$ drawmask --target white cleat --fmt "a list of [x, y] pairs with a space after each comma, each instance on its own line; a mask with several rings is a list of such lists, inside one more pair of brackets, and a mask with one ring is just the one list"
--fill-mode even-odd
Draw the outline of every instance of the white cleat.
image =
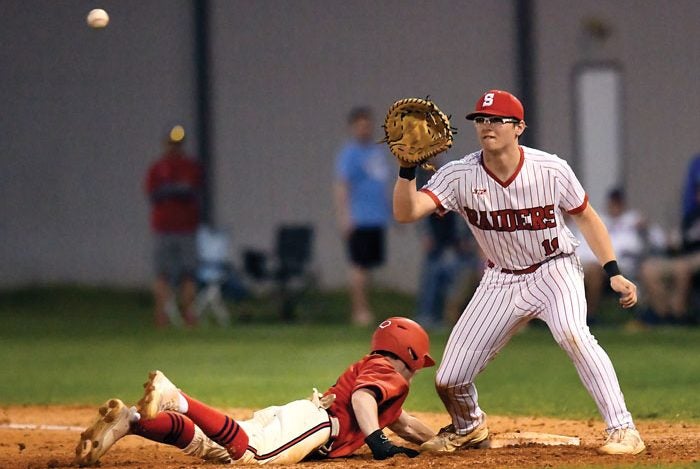
[[156, 370], [149, 373], [149, 380], [143, 385], [145, 389], [144, 395], [136, 405], [143, 419], [154, 418], [159, 412], [169, 410], [179, 411], [180, 393], [176, 386], [160, 371]]
[[437, 435], [425, 442], [420, 447], [421, 451], [440, 452], [452, 452], [459, 449], [464, 449], [478, 446], [480, 443], [488, 438], [489, 432], [486, 423], [483, 423], [466, 435], [461, 435], [457, 434], [454, 425], [451, 424], [441, 429]]
[[100, 415], [93, 424], [81, 433], [80, 440], [76, 448], [75, 464], [82, 467], [96, 464], [100, 458], [104, 454], [120, 439], [130, 433], [131, 423], [139, 419], [138, 413], [135, 407], [128, 408], [121, 400], [115, 398], [108, 401], [98, 409]]
[[636, 429], [624, 428], [626, 429], [618, 429], [613, 431], [608, 435], [604, 445], [598, 448], [598, 452], [601, 454], [620, 455], [627, 454], [635, 455], [640, 453], [645, 450], [646, 447], [639, 433]]

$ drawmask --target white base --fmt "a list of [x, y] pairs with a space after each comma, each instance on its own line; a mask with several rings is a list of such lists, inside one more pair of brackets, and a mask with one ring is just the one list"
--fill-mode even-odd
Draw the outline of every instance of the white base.
[[508, 433], [493, 434], [486, 440], [479, 445], [480, 448], [499, 448], [517, 446], [522, 446], [532, 444], [551, 446], [560, 446], [564, 445], [573, 446], [580, 446], [580, 438], [570, 436], [533, 432], [512, 432]]

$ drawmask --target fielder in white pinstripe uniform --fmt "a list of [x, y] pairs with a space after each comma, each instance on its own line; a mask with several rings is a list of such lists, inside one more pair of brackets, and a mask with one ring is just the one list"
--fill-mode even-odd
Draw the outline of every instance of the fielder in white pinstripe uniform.
[[473, 120], [482, 149], [443, 166], [419, 192], [415, 186], [415, 168], [401, 167], [395, 187], [393, 199], [394, 215], [398, 222], [412, 222], [435, 212], [455, 211], [464, 218], [490, 262], [480, 285], [451, 333], [436, 379], [437, 390], [453, 420], [435, 437], [421, 446], [424, 451], [448, 451], [476, 445], [488, 437], [485, 415], [478, 404], [474, 379], [521, 326], [533, 318], [543, 319], [556, 341], [572, 360], [582, 382], [594, 400], [607, 425], [607, 439], [598, 452], [610, 454], [638, 454], [645, 446], [628, 411], [611, 361], [592, 335], [586, 323], [586, 305], [582, 268], [574, 250], [579, 243], [566, 226], [562, 212], [570, 214], [610, 278], [610, 286], [619, 293], [621, 306], [628, 309], [637, 302], [636, 286], [620, 274], [608, 233], [575, 175], [567, 163], [555, 155], [519, 145], [518, 140], [526, 128], [522, 103], [506, 91], [490, 90], [480, 97], [473, 112], [466, 119]]

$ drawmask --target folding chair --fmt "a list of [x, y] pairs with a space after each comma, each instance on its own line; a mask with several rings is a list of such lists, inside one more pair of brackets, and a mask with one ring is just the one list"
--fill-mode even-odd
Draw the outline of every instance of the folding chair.
[[230, 235], [225, 230], [218, 230], [208, 227], [201, 227], [197, 233], [197, 245], [199, 261], [197, 272], [197, 280], [203, 285], [198, 294], [195, 303], [198, 319], [203, 319], [207, 314], [211, 314], [219, 326], [227, 327], [230, 323], [230, 317], [229, 312], [224, 302], [222, 292], [222, 286], [226, 281], [232, 270], [229, 254], [230, 244]]
[[260, 283], [271, 282], [278, 300], [280, 317], [285, 321], [293, 321], [295, 317], [295, 309], [299, 299], [314, 281], [314, 275], [310, 268], [310, 263], [312, 259], [313, 227], [309, 225], [282, 225], [277, 228], [274, 253], [271, 255], [263, 251], [252, 249], [246, 249], [243, 253], [244, 270], [253, 280]]

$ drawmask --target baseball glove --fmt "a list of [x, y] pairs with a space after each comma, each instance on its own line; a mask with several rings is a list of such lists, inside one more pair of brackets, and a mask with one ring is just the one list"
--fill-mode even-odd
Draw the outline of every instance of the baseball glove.
[[450, 126], [449, 118], [429, 99], [413, 98], [397, 100], [390, 108], [386, 116], [384, 125], [385, 137], [382, 141], [388, 144], [391, 152], [398, 158], [401, 165], [409, 167], [423, 165], [431, 158], [447, 150], [452, 146], [454, 129]]

